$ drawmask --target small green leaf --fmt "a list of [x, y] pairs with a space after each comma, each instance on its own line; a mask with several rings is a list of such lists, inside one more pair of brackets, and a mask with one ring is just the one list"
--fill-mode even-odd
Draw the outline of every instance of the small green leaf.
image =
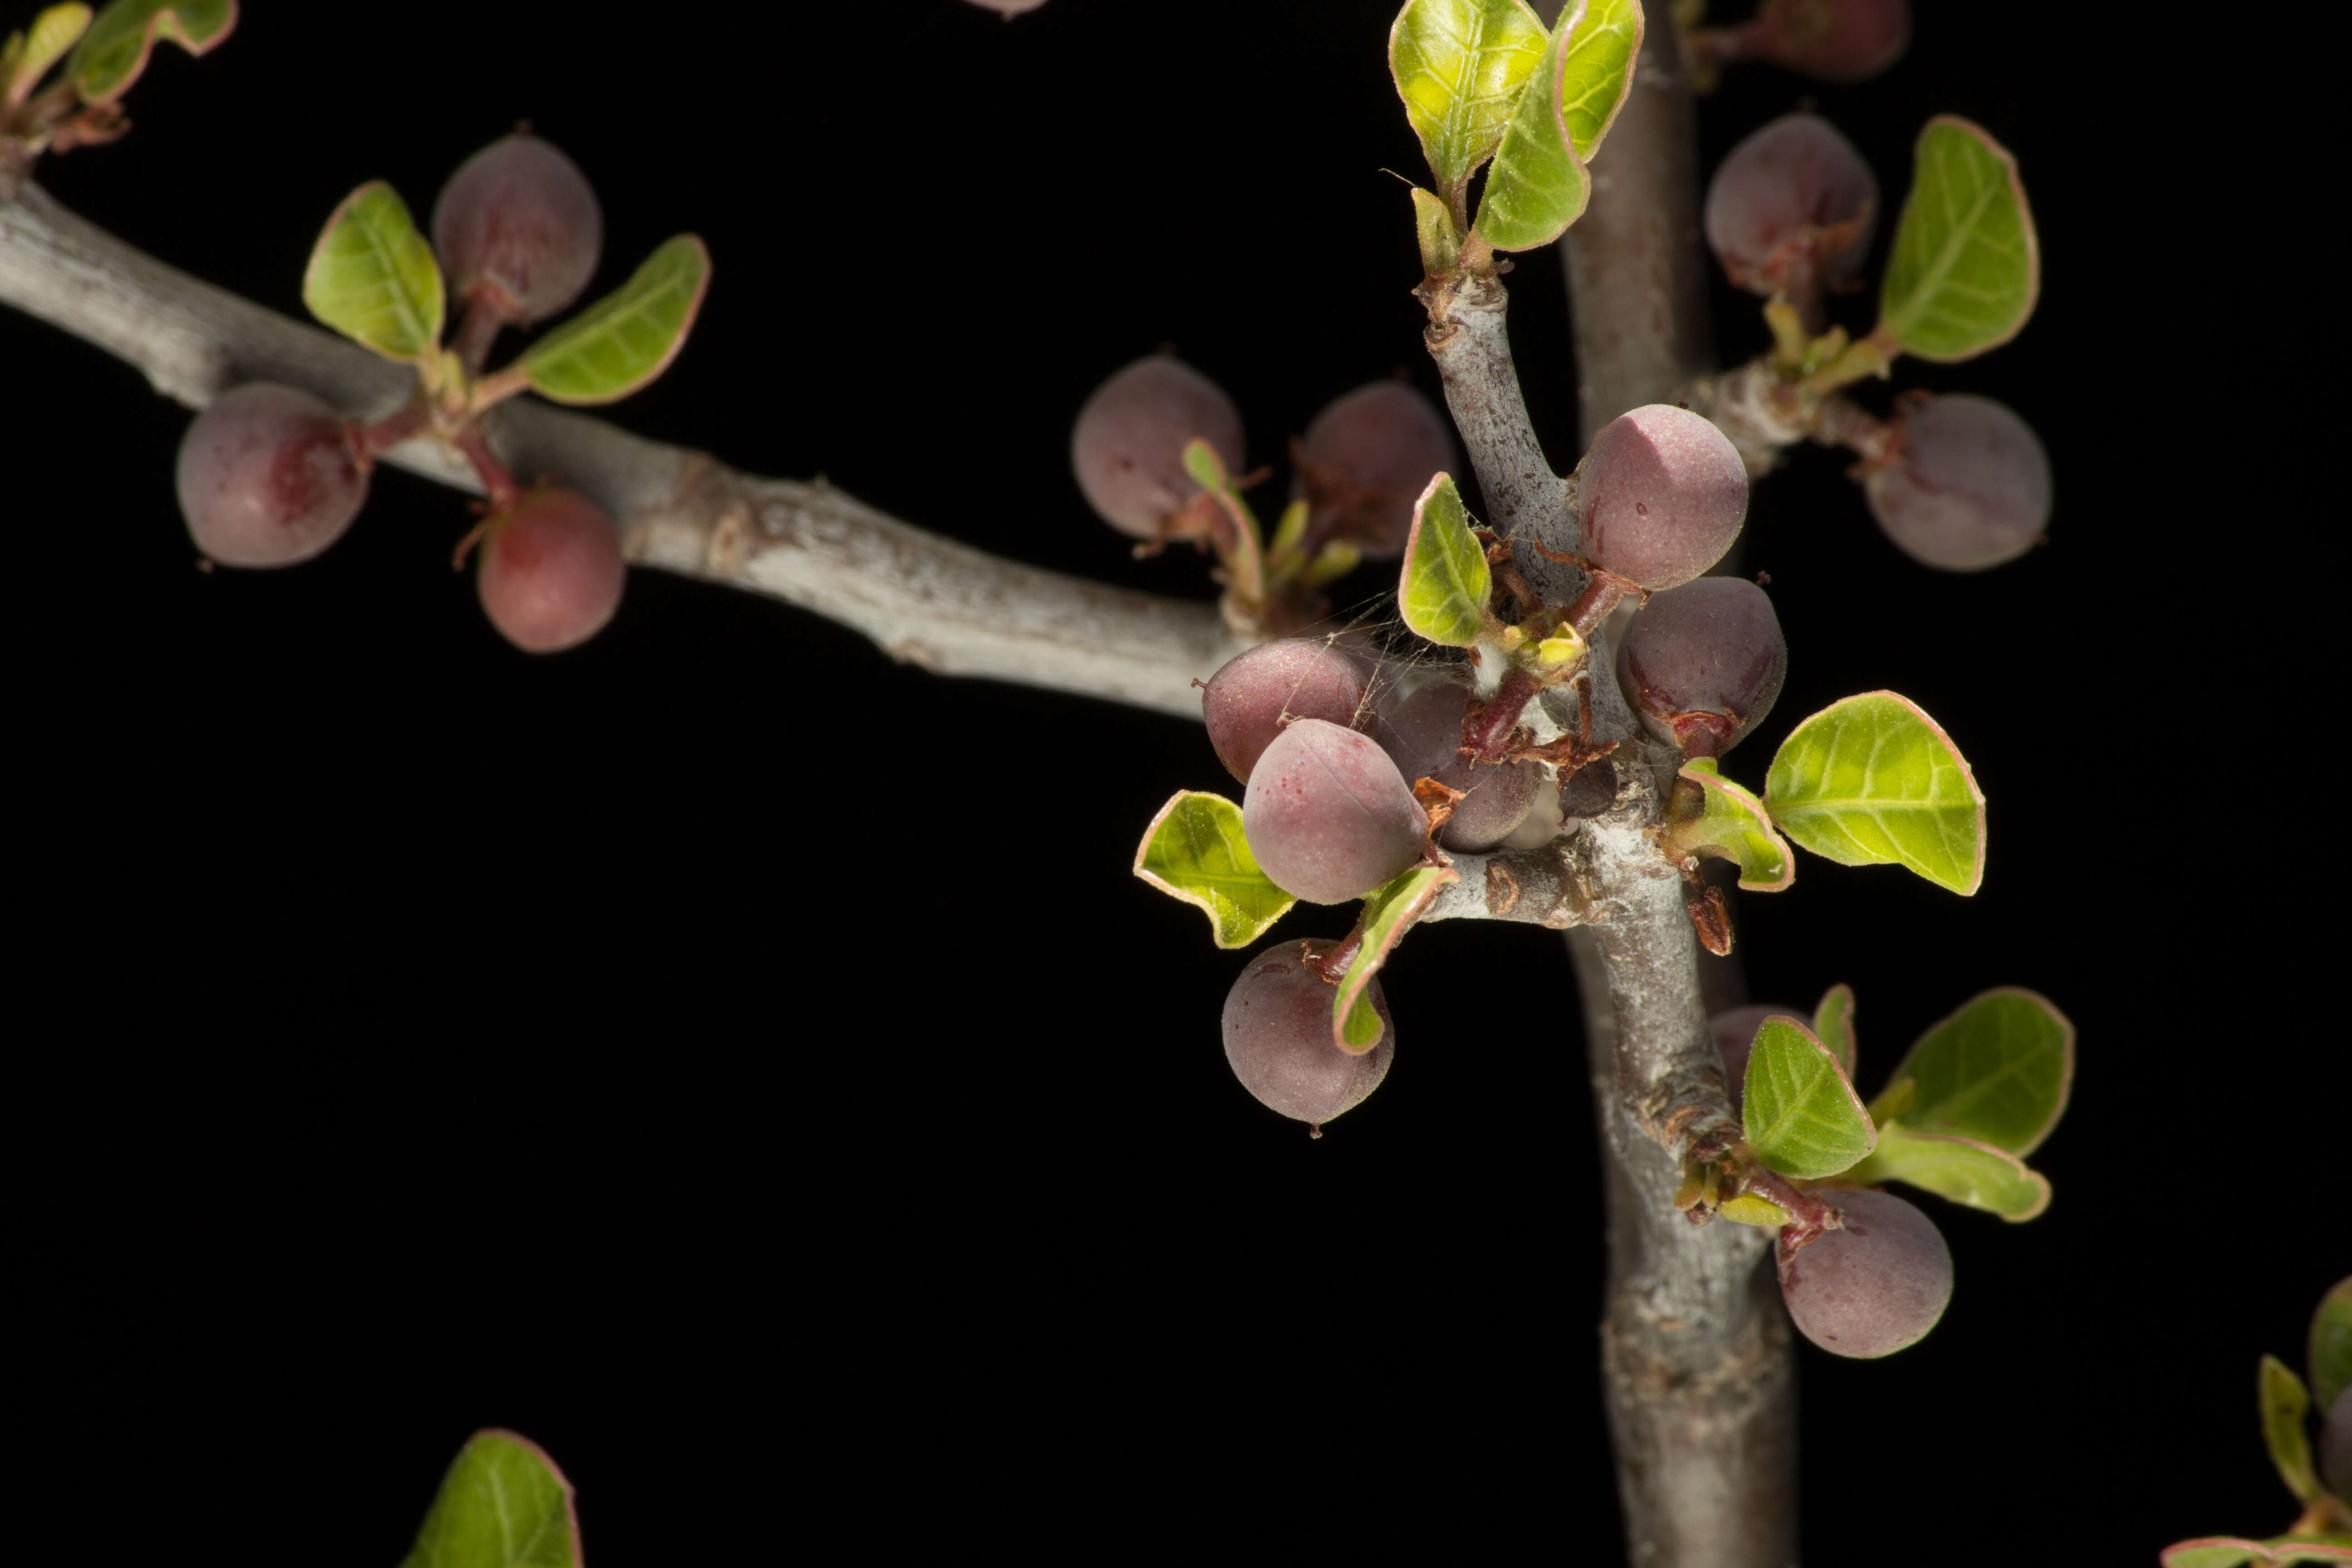
[[1741, 1193], [1722, 1200], [1716, 1211], [1723, 1217], [1738, 1223], [1776, 1230], [1790, 1222], [1790, 1214], [1777, 1205], [1754, 1194]]
[[1440, 278], [1450, 274], [1457, 263], [1461, 238], [1444, 200], [1420, 186], [1412, 187], [1418, 243], [1426, 277]]
[[709, 276], [709, 256], [700, 237], [689, 234], [675, 237], [658, 247], [625, 284], [534, 343], [520, 359], [520, 367], [532, 387], [553, 401], [572, 405], [603, 405], [628, 395], [657, 377], [679, 351], [701, 303]]
[[114, 0], [97, 14], [68, 62], [67, 75], [84, 101], [96, 104], [118, 99], [143, 72], [157, 37], [169, 37], [193, 55], [203, 55], [224, 40], [233, 29], [238, 15], [236, 0]]
[[2179, 1542], [2165, 1549], [2159, 1559], [2164, 1568], [2284, 1568], [2295, 1564], [2320, 1563], [2352, 1563], [2352, 1538], [2331, 1536], [2317, 1538], [2285, 1535], [2265, 1542], [2239, 1537], [2205, 1537]]
[[1878, 335], [1925, 359], [1950, 362], [1967, 359], [2006, 342], [2021, 330], [2033, 309], [2039, 288], [2038, 241], [2014, 157], [1980, 127], [1957, 116], [1938, 116], [1927, 122], [1916, 147], [1914, 184], [1900, 216], [1884, 283]]
[[37, 15], [26, 31], [9, 35], [5, 50], [0, 50], [0, 100], [20, 100], [87, 30], [93, 16], [89, 6], [76, 2], [51, 5]]
[[1861, 1187], [1898, 1180], [1963, 1205], [2000, 1215], [2013, 1223], [2038, 1217], [2048, 1206], [2052, 1194], [2049, 1181], [2007, 1152], [1983, 1142], [1945, 1134], [1916, 1133], [1897, 1125], [1881, 1124], [1878, 1143], [1872, 1154], [1841, 1174], [1842, 1183]]
[[2259, 1399], [2265, 1442], [2273, 1463], [2290, 1491], [2302, 1502], [2310, 1504], [2326, 1493], [2315, 1474], [2304, 1422], [2309, 1408], [2309, 1395], [2299, 1377], [2274, 1357], [2266, 1354], [2262, 1358], [2258, 1381]]
[[2071, 1022], [2045, 998], [2030, 990], [2007, 986], [1982, 993], [1922, 1035], [1898, 1065], [1871, 1110], [1882, 1122], [1899, 1119], [1908, 1131], [1948, 1134], [1982, 1142], [2021, 1156], [2031, 1153], [2048, 1135], [2063, 1112], [2071, 1091], [2075, 1035]]
[[1562, 113], [1579, 160], [1590, 163], [1629, 94], [1645, 30], [1644, 16], [1638, 0], [1589, 0], [1576, 23], [1567, 48], [1560, 97]]
[[310, 258], [303, 286], [304, 303], [321, 322], [385, 356], [399, 361], [416, 361], [437, 346], [445, 318], [444, 282], [430, 248], [398, 195], [383, 181], [359, 186], [331, 214]]
[[580, 1568], [581, 1557], [572, 1486], [544, 1452], [528, 1440], [508, 1431], [486, 1430], [472, 1436], [446, 1474], [413, 1548], [401, 1568]]
[[1884, 691], [1847, 698], [1808, 718], [1783, 742], [1769, 770], [1765, 804], [1780, 831], [1799, 846], [1845, 866], [1895, 863], [1956, 892], [1971, 895], [1981, 883], [1984, 852], [1984, 799], [1966, 762], [1942, 729], [1906, 698]]
[[1255, 515], [1240, 495], [1215, 448], [1203, 438], [1190, 439], [1180, 457], [1185, 469], [1226, 518], [1229, 527], [1216, 542], [1231, 591], [1245, 603], [1257, 604], [1264, 596], [1267, 565], [1260, 526]]
[[1162, 807], [1147, 830], [1133, 864], [1136, 877], [1206, 912], [1212, 922], [1215, 945], [1225, 950], [1244, 947], [1263, 934], [1297, 901], [1275, 885], [1259, 868], [1245, 841], [1241, 806], [1213, 793], [1180, 791]]
[[1448, 208], [1459, 212], [1469, 178], [1499, 144], [1523, 87], [1538, 68], [1549, 40], [1542, 22], [1524, 0], [1408, 0], [1392, 26], [1389, 48], [1391, 75]]
[[2316, 1404], [2323, 1411], [2330, 1408], [2344, 1388], [2352, 1384], [2352, 1278], [2346, 1278], [2330, 1289], [2315, 1311], [2309, 1334], [2307, 1369]]
[[1576, 154], [1562, 111], [1561, 83], [1571, 24], [1583, 10], [1582, 0], [1576, 0], [1573, 15], [1564, 14], [1538, 69], [1524, 86], [1495, 153], [1473, 227], [1497, 250], [1528, 250], [1551, 243], [1581, 214], [1589, 199], [1591, 184], [1582, 160]]
[[1468, 516], [1451, 475], [1437, 473], [1416, 502], [1405, 551], [1405, 563], [1399, 585], [1399, 609], [1406, 626], [1427, 640], [1443, 646], [1469, 647], [1475, 643], [1486, 616], [1492, 575], [1484, 550], [1471, 532]]
[[1745, 1077], [1742, 1108], [1746, 1140], [1754, 1155], [1776, 1173], [1801, 1179], [1816, 1179], [1840, 1173], [1872, 1152], [1877, 1137], [1867, 1113], [1829, 1050], [1814, 1034], [1791, 1019], [1776, 1016], [1763, 1021], [1751, 1049]]
[[1369, 1000], [1368, 985], [1395, 944], [1445, 884], [1459, 881], [1459, 873], [1448, 866], [1417, 866], [1375, 891], [1365, 900], [1360, 921], [1361, 938], [1358, 953], [1341, 980], [1334, 1002], [1333, 1026], [1335, 1042], [1350, 1054], [1360, 1054], [1379, 1044], [1381, 1019]]
[[1748, 891], [1778, 891], [1793, 883], [1794, 856], [1774, 829], [1763, 804], [1751, 793], [1720, 776], [1714, 758], [1699, 758], [1685, 763], [1679, 774], [1700, 786], [1703, 815], [1675, 825], [1668, 834], [1672, 844], [1681, 854], [1713, 855], [1737, 863], [1740, 869], [1738, 887]]
[[[1842, 983], [1833, 985], [1817, 1005], [1813, 1016], [1814, 1033], [1830, 1050], [1851, 1082], [1857, 1068], [1857, 1049], [1853, 1026], [1855, 1001], [1851, 986]], [[1874, 1107], [1874, 1120], [1885, 1124]]]

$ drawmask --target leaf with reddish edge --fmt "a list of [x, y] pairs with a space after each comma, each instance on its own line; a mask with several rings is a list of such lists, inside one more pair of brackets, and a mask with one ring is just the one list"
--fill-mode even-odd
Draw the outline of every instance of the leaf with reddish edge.
[[1420, 917], [1443, 886], [1459, 880], [1459, 873], [1449, 865], [1416, 866], [1367, 897], [1359, 921], [1360, 939], [1357, 951], [1339, 984], [1334, 1002], [1333, 1028], [1335, 1042], [1349, 1054], [1360, 1055], [1377, 1046], [1382, 1026], [1368, 997], [1368, 985], [1404, 931]]
[[1184, 448], [1181, 458], [1187, 472], [1230, 523], [1231, 540], [1220, 530], [1214, 541], [1234, 595], [1254, 605], [1263, 600], [1265, 567], [1260, 524], [1237, 491], [1219, 453], [1207, 441], [1194, 437]]
[[2000, 987], [1980, 994], [1925, 1032], [1906, 1055], [1872, 1106], [1874, 1118], [1921, 1132], [1945, 1133], [1986, 1142], [2022, 1158], [2047, 1138], [2070, 1100], [2075, 1041], [2074, 1026], [2047, 998], [2021, 987]]
[[1873, 335], [1919, 357], [1947, 363], [1970, 358], [2013, 338], [2032, 312], [2039, 289], [2038, 239], [2014, 157], [1982, 128], [1958, 116], [1940, 115], [1929, 121], [1916, 143], [1914, 184], [1901, 213], [1884, 280], [1880, 323]]
[[89, 6], [70, 1], [48, 6], [36, 15], [27, 30], [11, 33], [0, 48], [0, 119], [29, 95], [43, 76], [86, 32], [92, 16]]
[[1496, 150], [1473, 229], [1497, 250], [1528, 250], [1552, 242], [1580, 216], [1588, 204], [1592, 183], [1562, 112], [1562, 81], [1571, 37], [1585, 10], [1585, 0], [1573, 0], [1555, 27], [1542, 59], [1523, 88]]
[[1176, 898], [1202, 909], [1211, 919], [1215, 944], [1223, 950], [1244, 947], [1265, 933], [1297, 900], [1267, 879], [1248, 848], [1239, 805], [1213, 793], [1180, 791], [1168, 801], [1148, 827], [1134, 861], [1134, 875]]
[[1769, 770], [1764, 802], [1779, 831], [1798, 846], [1843, 865], [1897, 864], [1962, 896], [1973, 894], [1981, 883], [1985, 851], [1985, 801], [1969, 765], [1945, 731], [1916, 704], [1889, 690], [1844, 698], [1801, 721], [1782, 743]]
[[662, 374], [682, 347], [707, 290], [711, 268], [708, 250], [700, 237], [688, 233], [665, 241], [625, 284], [533, 343], [515, 366], [532, 388], [551, 400], [575, 406], [614, 402], [643, 387]]
[[1431, 168], [1440, 195], [1452, 211], [1460, 212], [1468, 181], [1501, 142], [1523, 87], [1538, 68], [1549, 41], [1547, 28], [1525, 0], [1407, 0], [1393, 22], [1388, 46], [1391, 76]]
[[447, 1471], [403, 1568], [582, 1568], [573, 1488], [540, 1447], [512, 1432], [489, 1428], [474, 1435]]
[[303, 279], [303, 302], [322, 323], [395, 362], [417, 362], [436, 349], [446, 317], [446, 286], [430, 247], [398, 194], [384, 181], [373, 181], [352, 191], [329, 217], [313, 249]]
[[2315, 1310], [2309, 1332], [2306, 1369], [2315, 1401], [2322, 1411], [2330, 1408], [2344, 1388], [2352, 1384], [2352, 1278], [2346, 1278], [2332, 1287]]
[[1855, 1000], [1851, 985], [1842, 983], [1833, 985], [1823, 996], [1814, 1011], [1812, 1025], [1815, 1034], [1830, 1050], [1851, 1082], [1857, 1068], [1857, 1044], [1853, 1026]]
[[1408, 627], [1426, 640], [1441, 646], [1468, 647], [1475, 645], [1489, 616], [1487, 603], [1492, 585], [1491, 570], [1483, 548], [1471, 531], [1471, 521], [1451, 475], [1436, 473], [1415, 503], [1398, 590], [1399, 613]]
[[1762, 802], [1744, 788], [1721, 777], [1714, 758], [1699, 758], [1685, 763], [1678, 774], [1700, 787], [1701, 813], [1669, 828], [1666, 840], [1679, 854], [1709, 855], [1730, 860], [1740, 868], [1739, 889], [1749, 891], [1779, 891], [1793, 883], [1795, 861], [1789, 846], [1773, 828], [1771, 819]]
[[2048, 1208], [2052, 1195], [2051, 1183], [2007, 1151], [1976, 1141], [1946, 1134], [1917, 1133], [1892, 1122], [1880, 1127], [1878, 1145], [1870, 1155], [1838, 1175], [1840, 1184], [1870, 1187], [1898, 1180], [1961, 1205], [1996, 1214], [2015, 1224], [2036, 1218]]
[[2352, 1540], [2295, 1538], [2284, 1536], [2266, 1542], [2236, 1537], [2206, 1537], [2185, 1541], [2164, 1549], [2159, 1559], [2163, 1568], [2286, 1568], [2293, 1564], [2324, 1563], [2352, 1563]]
[[2304, 1421], [2311, 1401], [2303, 1382], [2278, 1359], [2265, 1353], [2261, 1362], [2258, 1381], [2258, 1397], [2266, 1447], [2284, 1483], [2300, 1502], [2309, 1505], [2326, 1494], [2315, 1472]]
[[168, 37], [196, 57], [207, 52], [229, 37], [239, 16], [236, 0], [116, 0], [100, 10], [81, 38], [67, 67], [67, 76], [85, 103], [105, 103], [120, 98], [144, 71], [157, 37]]
[[1871, 1152], [1878, 1138], [1870, 1118], [1827, 1047], [1809, 1029], [1791, 1019], [1775, 1016], [1762, 1022], [1751, 1049], [1744, 1080], [1742, 1110], [1745, 1137], [1751, 1153], [1771, 1171], [1798, 1179], [1818, 1179], [1840, 1173]]
[[1560, 95], [1561, 112], [1578, 158], [1590, 163], [1629, 96], [1645, 32], [1644, 12], [1637, 0], [1590, 0], [1578, 17], [1567, 48]]

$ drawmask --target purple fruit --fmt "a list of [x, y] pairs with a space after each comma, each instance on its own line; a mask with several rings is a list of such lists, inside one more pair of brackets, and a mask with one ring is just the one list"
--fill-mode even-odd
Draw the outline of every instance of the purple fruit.
[[1673, 405], [1648, 405], [1618, 416], [1601, 431], [1579, 466], [1578, 508], [1584, 530], [1586, 555], [1603, 571], [1651, 591], [1671, 588], [1698, 576], [1723, 556], [1740, 531], [1748, 500], [1748, 477], [1736, 447], [1709, 420]]
[[1624, 694], [1652, 734], [1675, 743], [1687, 757], [1718, 757], [1748, 734], [1769, 711], [1786, 676], [1786, 645], [1768, 595], [1753, 583], [1740, 578], [1704, 577], [1653, 596], [1633, 618], [1621, 651]]
[[1439, 832], [1439, 843], [1445, 848], [1471, 854], [1490, 850], [1517, 828], [1528, 814], [1540, 776], [1535, 763], [1477, 764], [1459, 755], [1463, 720], [1472, 696], [1459, 682], [1441, 679], [1428, 683], [1396, 705], [1372, 732], [1408, 784], [1427, 777], [1465, 794]]
[[575, 163], [551, 143], [523, 131], [492, 143], [469, 158], [447, 181], [436, 200], [432, 224], [434, 247], [454, 293], [482, 297], [507, 322], [524, 323], [555, 314], [578, 298], [597, 268], [603, 236], [602, 213], [593, 190]]
[[1249, 847], [1264, 872], [1286, 891], [1308, 902], [1332, 904], [1362, 897], [1405, 871], [1422, 857], [1427, 836], [1427, 816], [1392, 762], [1370, 737], [1325, 721], [1306, 718], [1286, 727], [1265, 750], [1251, 774], [1244, 800], [1244, 827]]
[[180, 507], [196, 545], [213, 561], [238, 567], [278, 567], [305, 561], [323, 552], [348, 528], [364, 501], [369, 485], [346, 437], [344, 421], [330, 405], [308, 393], [276, 384], [248, 383], [224, 393], [193, 420], [179, 448], [176, 479]]
[[1356, 389], [1329, 403], [1310, 423], [1301, 443], [1307, 492], [1317, 507], [1311, 528], [1320, 536], [1354, 541], [1368, 559], [1401, 557], [1410, 532], [1413, 507], [1433, 476], [1457, 466], [1451, 427], [1428, 399], [1404, 382], [1385, 379]]
[[1260, 645], [1232, 658], [1213, 676], [1202, 690], [1203, 713], [1209, 738], [1219, 757], [1235, 778], [1246, 783], [1260, 755], [1287, 724], [1304, 717], [1352, 728], [1365, 710], [1366, 676], [1362, 664], [1349, 652], [1320, 638], [1293, 637]]
[[[1868, 249], [1878, 202], [1877, 182], [1857, 149], [1827, 121], [1810, 113], [1791, 113], [1770, 122], [1735, 146], [1709, 183], [1703, 214], [1706, 237], [1733, 282], [1761, 295], [1784, 290], [1796, 299], [1817, 295], [1822, 284], [1845, 282], [1857, 273]], [[1850, 236], [1832, 237], [1823, 232], [1859, 220]]]
[[1366, 994], [1383, 1025], [1381, 1037], [1370, 1051], [1358, 1055], [1342, 1050], [1334, 1040], [1333, 1017], [1338, 988], [1307, 965], [1307, 957], [1327, 954], [1337, 943], [1316, 941], [1285, 942], [1261, 954], [1243, 971], [1229, 994], [1223, 1012], [1223, 1037], [1228, 1062], [1245, 1089], [1272, 1110], [1317, 1128], [1361, 1101], [1384, 1079], [1393, 1052], [1394, 1028], [1377, 977], [1368, 983]]
[[1942, 395], [1908, 412], [1901, 421], [1902, 451], [1895, 465], [1869, 475], [1864, 484], [1870, 509], [1896, 546], [1925, 564], [1953, 572], [1983, 570], [2015, 559], [2042, 542], [2052, 506], [2052, 478], [2046, 453], [2032, 427], [2003, 404], [1970, 394]]
[[1844, 1215], [1844, 1228], [1830, 1232], [1782, 1260], [1780, 1279], [1784, 1300], [1799, 1330], [1822, 1349], [1848, 1357], [1873, 1358], [1892, 1353], [1919, 1341], [1935, 1326], [1948, 1306], [1953, 1285], [1953, 1264], [1948, 1247], [1934, 1223], [1921, 1210], [1897, 1196], [1873, 1190], [1837, 1190], [1828, 1196]]
[[1140, 539], [1160, 538], [1163, 521], [1199, 490], [1182, 465], [1182, 450], [1194, 437], [1206, 440], [1233, 473], [1242, 469], [1244, 450], [1241, 417], [1231, 398], [1209, 378], [1171, 355], [1158, 354], [1138, 360], [1111, 375], [1086, 400], [1072, 433], [1071, 458], [1074, 473], [1087, 501], [1104, 520], [1121, 531]]

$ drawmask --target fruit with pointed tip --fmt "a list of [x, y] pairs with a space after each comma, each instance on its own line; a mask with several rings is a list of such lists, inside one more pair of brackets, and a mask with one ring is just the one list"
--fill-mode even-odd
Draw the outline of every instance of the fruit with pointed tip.
[[2043, 541], [2052, 506], [2051, 469], [2045, 451], [2032, 427], [2013, 411], [1995, 400], [1969, 394], [1947, 394], [1912, 408], [1899, 419], [1900, 451], [1894, 464], [1868, 475], [1864, 482], [1871, 511], [1897, 547], [1926, 565], [1954, 572], [1981, 571], [2018, 558]]
[[522, 130], [477, 152], [452, 175], [436, 198], [432, 222], [433, 245], [453, 293], [482, 300], [505, 323], [522, 324], [551, 316], [574, 301], [586, 287], [600, 259], [603, 233], [602, 212], [593, 188], [575, 163], [550, 142]]
[[1309, 1123], [1315, 1130], [1360, 1102], [1384, 1079], [1393, 1053], [1394, 1027], [1377, 978], [1368, 981], [1365, 994], [1383, 1026], [1378, 1043], [1360, 1056], [1341, 1049], [1334, 1038], [1333, 1017], [1338, 988], [1306, 962], [1328, 954], [1337, 944], [1325, 940], [1285, 942], [1259, 955], [1239, 974], [1225, 1002], [1222, 1023], [1224, 1051], [1234, 1074], [1256, 1099], [1282, 1115]]
[[368, 481], [346, 433], [346, 423], [332, 407], [307, 392], [281, 384], [255, 382], [230, 388], [197, 415], [184, 436], [177, 457], [176, 485], [181, 510], [196, 545], [212, 560], [229, 566], [264, 568], [293, 564], [321, 553], [347, 530], [366, 499]]
[[1101, 383], [1082, 406], [1071, 436], [1071, 459], [1074, 474], [1089, 505], [1110, 525], [1138, 539], [1160, 539], [1164, 522], [1200, 489], [1182, 465], [1182, 450], [1195, 437], [1209, 442], [1231, 473], [1240, 473], [1244, 454], [1240, 412], [1222, 388], [1191, 366], [1169, 354], [1153, 354], [1129, 363]]
[[614, 524], [599, 508], [577, 491], [545, 487], [522, 494], [509, 510], [488, 520], [478, 552], [477, 584], [480, 603], [494, 626], [513, 645], [534, 654], [561, 651], [585, 642], [612, 620], [625, 584], [625, 566]]

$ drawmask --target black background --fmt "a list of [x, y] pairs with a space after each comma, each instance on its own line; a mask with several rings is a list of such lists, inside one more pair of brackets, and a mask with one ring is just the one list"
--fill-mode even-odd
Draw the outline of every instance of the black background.
[[[1592, 1336], [1601, 1267], [1595, 1151], [1566, 953], [1544, 932], [1444, 924], [1414, 933], [1386, 975], [1403, 1048], [1389, 1084], [1317, 1143], [1254, 1103], [1220, 1059], [1216, 1013], [1238, 959], [1127, 870], [1138, 833], [1171, 791], [1224, 784], [1196, 724], [895, 666], [854, 635], [772, 603], [644, 572], [607, 635], [554, 659], [509, 650], [446, 565], [464, 502], [390, 470], [350, 538], [290, 573], [200, 574], [169, 489], [182, 412], [98, 352], [0, 313], [19, 801], [14, 1205], [45, 1373], [140, 1485], [115, 1530], [272, 1563], [396, 1562], [446, 1459], [476, 1426], [508, 1424], [545, 1443], [578, 1483], [592, 1562], [766, 1561], [835, 1537], [877, 1559], [958, 1545], [1107, 1559], [1298, 1544], [1454, 1561], [1619, 1552]], [[1911, 58], [1877, 83], [1839, 89], [1748, 70], [1702, 107], [1704, 161], [1810, 95], [1861, 143], [1893, 202], [1927, 114], [1969, 114], [2019, 153], [2045, 247], [2041, 310], [2019, 342], [1966, 366], [1900, 365], [1895, 381], [2001, 397], [2040, 428], [2058, 475], [2051, 546], [1983, 577], [1931, 574], [1883, 541], [1832, 454], [1809, 450], [1757, 490], [1748, 541], [1793, 643], [1779, 717], [1731, 772], [1754, 783], [1786, 723], [1849, 691], [1899, 689], [1948, 726], [1992, 802], [1987, 882], [1965, 902], [1900, 874], [1810, 862], [1791, 892], [1740, 910], [1753, 994], [1795, 1005], [1855, 984], [1866, 1091], [1920, 1029], [1986, 985], [2035, 986], [2081, 1027], [2074, 1110], [2040, 1155], [2057, 1202], [2027, 1227], [1940, 1206], [1960, 1273], [1951, 1313], [1922, 1346], [1877, 1365], [1801, 1352], [1808, 1563], [2143, 1562], [2183, 1534], [2284, 1525], [2253, 1419], [2255, 1358], [2300, 1359], [2308, 1310], [2342, 1272], [2340, 1032], [2301, 1016], [2332, 914], [2282, 771], [2309, 715], [2241, 711], [2203, 637], [2294, 621], [2292, 584], [2200, 586], [2215, 512], [2184, 468], [2136, 221], [2203, 182], [2192, 146], [2155, 160], [2113, 135], [2137, 61], [2060, 46], [2030, 58], [1959, 5], [1924, 5]], [[1067, 478], [1068, 421], [1097, 379], [1165, 342], [1234, 392], [1264, 461], [1332, 395], [1402, 366], [1428, 391], [1404, 188], [1419, 160], [1385, 71], [1381, 0], [1057, 0], [1013, 24], [951, 0], [651, 14], [615, 32], [545, 6], [446, 7], [436, 30], [378, 8], [258, 5], [207, 61], [169, 55], [131, 96], [132, 136], [42, 166], [65, 203], [168, 261], [291, 314], [316, 226], [352, 185], [388, 177], [420, 213], [460, 159], [527, 116], [598, 183], [609, 226], [601, 288], [681, 228], [708, 237], [715, 279], [692, 343], [618, 421], [763, 474], [819, 474], [890, 513], [1029, 562], [1206, 598], [1195, 559], [1133, 563]], [[1534, 254], [1511, 275], [1521, 374], [1556, 464], [1574, 459], [1574, 395], [1559, 260]], [[1763, 342], [1751, 303], [1716, 294], [1727, 360]], [[1338, 935], [1343, 916], [1306, 911], [1284, 933]]]

